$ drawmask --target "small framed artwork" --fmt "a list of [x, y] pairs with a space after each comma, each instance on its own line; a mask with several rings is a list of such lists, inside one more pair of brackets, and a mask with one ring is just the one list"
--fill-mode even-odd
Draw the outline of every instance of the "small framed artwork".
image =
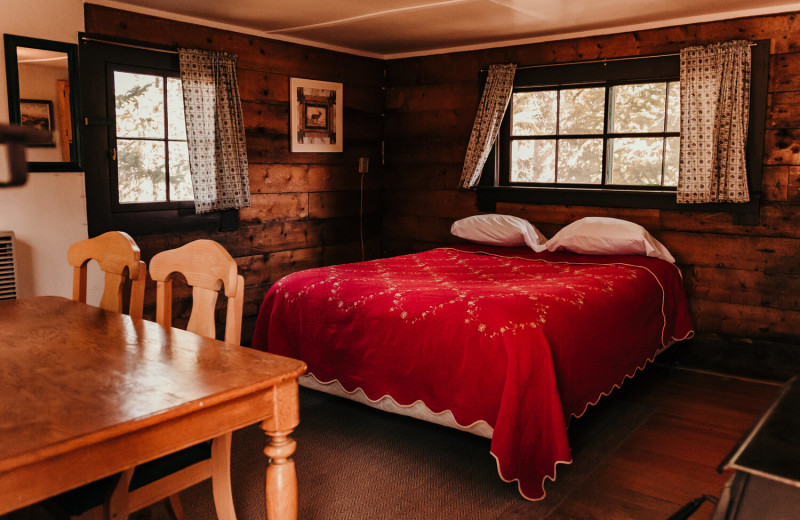
[[[20, 122], [21, 126], [31, 127], [50, 132], [54, 132], [53, 106], [53, 102], [49, 100], [20, 99]], [[55, 147], [55, 142], [50, 142], [52, 143], [28, 145], [32, 147]]]
[[341, 83], [319, 81], [297, 78], [290, 78], [290, 135], [292, 152], [342, 152], [343, 128], [342, 99], [343, 87]]

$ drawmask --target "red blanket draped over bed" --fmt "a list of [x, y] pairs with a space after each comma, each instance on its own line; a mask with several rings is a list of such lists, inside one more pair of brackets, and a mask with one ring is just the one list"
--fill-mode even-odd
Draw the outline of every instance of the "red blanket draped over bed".
[[450, 411], [461, 426], [485, 420], [494, 430], [491, 445], [501, 479], [518, 480], [520, 493], [530, 500], [544, 497], [544, 477], [554, 479], [556, 463], [571, 461], [566, 429], [570, 416], [578, 416], [673, 341], [691, 336], [691, 325], [678, 267], [660, 259], [637, 256], [590, 256], [565, 253], [534, 253], [527, 249], [465, 246], [359, 263], [307, 270], [290, 275], [275, 283], [263, 301], [252, 346], [306, 361], [309, 373], [322, 382], [338, 381], [348, 392], [361, 388], [371, 401], [387, 395], [402, 406], [421, 401], [433, 412]]

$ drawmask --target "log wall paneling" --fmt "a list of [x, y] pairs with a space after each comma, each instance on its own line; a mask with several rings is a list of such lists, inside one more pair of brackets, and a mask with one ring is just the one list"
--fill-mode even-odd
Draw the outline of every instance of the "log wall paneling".
[[769, 88], [764, 155], [763, 197], [758, 224], [750, 226], [738, 225], [730, 213], [498, 203], [496, 211], [525, 217], [550, 237], [566, 224], [588, 215], [610, 216], [634, 221], [646, 227], [671, 250], [683, 269], [697, 336], [747, 338], [766, 345], [771, 340], [791, 344], [800, 360], [800, 22], [794, 14], [755, 17], [610, 35], [387, 61], [386, 122], [386, 159], [382, 217], [384, 254], [400, 254], [453, 243], [448, 227], [454, 220], [477, 212], [475, 194], [456, 189], [472, 123], [480, 95], [479, 70], [493, 63], [515, 63], [521, 66], [676, 52], [685, 46], [737, 39], [771, 39]]
[[[201, 232], [134, 236], [147, 262], [158, 251], [176, 247], [198, 238], [209, 238], [220, 242], [236, 259], [246, 284], [244, 313], [243, 342], [249, 341], [255, 317], [265, 293], [276, 280], [295, 271], [330, 264], [361, 260], [360, 211], [361, 178], [357, 171], [358, 157], [370, 156], [370, 173], [364, 178], [364, 237], [367, 257], [380, 255], [381, 142], [383, 138], [384, 65], [382, 61], [133, 13], [96, 5], [85, 4], [85, 31], [91, 33], [170, 46], [222, 50], [238, 55], [238, 74], [250, 167], [251, 207], [241, 210], [239, 230], [229, 232]], [[344, 133], [344, 153], [291, 153], [289, 143], [289, 80], [291, 76], [343, 83]], [[184, 301], [176, 304], [177, 324], [189, 310]], [[190, 297], [177, 285], [176, 295]]]

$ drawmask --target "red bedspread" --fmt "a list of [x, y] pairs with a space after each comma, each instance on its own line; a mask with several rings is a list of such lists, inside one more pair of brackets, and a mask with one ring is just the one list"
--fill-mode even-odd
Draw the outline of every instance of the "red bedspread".
[[571, 461], [566, 423], [642, 367], [674, 339], [683, 339], [693, 334], [678, 267], [660, 259], [637, 256], [590, 256], [561, 253], [534, 253], [527, 249], [465, 246], [359, 263], [305, 270], [279, 280], [264, 298], [252, 346], [306, 361], [309, 373], [322, 382], [338, 381], [348, 392], [360, 388], [373, 401], [387, 395], [403, 406], [420, 400], [435, 413], [450, 410], [458, 423], [466, 426], [482, 419], [494, 428], [491, 446], [502, 479], [518, 481], [520, 493], [530, 500], [544, 497], [544, 478], [554, 478], [556, 463]]

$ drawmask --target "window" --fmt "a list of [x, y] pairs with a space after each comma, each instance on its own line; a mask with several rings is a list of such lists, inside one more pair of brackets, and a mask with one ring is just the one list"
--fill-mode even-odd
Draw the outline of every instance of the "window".
[[131, 47], [129, 42], [100, 41], [88, 35], [82, 35], [80, 40], [81, 92], [85, 133], [84, 150], [88, 224], [90, 237], [111, 230], [120, 230], [135, 234], [200, 230], [228, 230], [237, 228], [238, 214], [237, 210], [199, 214], [195, 213], [192, 191], [183, 110], [183, 100], [177, 53], [145, 49], [149, 44]]
[[[678, 173], [680, 129], [680, 60], [678, 55], [660, 56], [524, 68], [520, 66], [515, 76], [513, 93], [493, 152], [486, 164], [478, 189], [478, 207], [484, 211], [494, 211], [495, 202], [520, 202], [644, 208], [688, 208], [675, 202]], [[753, 50], [748, 158], [751, 204], [715, 204], [712, 209], [756, 213], [761, 189], [761, 156], [763, 145], [769, 42], [760, 42]], [[692, 209], [711, 209], [710, 205], [692, 205]]]
[[183, 108], [183, 97], [180, 79], [168, 76], [115, 70], [113, 74], [113, 84], [115, 104], [115, 122], [114, 131], [116, 155], [117, 204], [141, 204], [158, 202], [193, 201]]
[[596, 186], [611, 185], [644, 187], [648, 186], [673, 187], [677, 185], [678, 147], [680, 125], [679, 82], [672, 81], [600, 86], [569, 87], [540, 90], [519, 90], [513, 93], [510, 108], [510, 155], [509, 184], [525, 183], [559, 185], [585, 185]]

